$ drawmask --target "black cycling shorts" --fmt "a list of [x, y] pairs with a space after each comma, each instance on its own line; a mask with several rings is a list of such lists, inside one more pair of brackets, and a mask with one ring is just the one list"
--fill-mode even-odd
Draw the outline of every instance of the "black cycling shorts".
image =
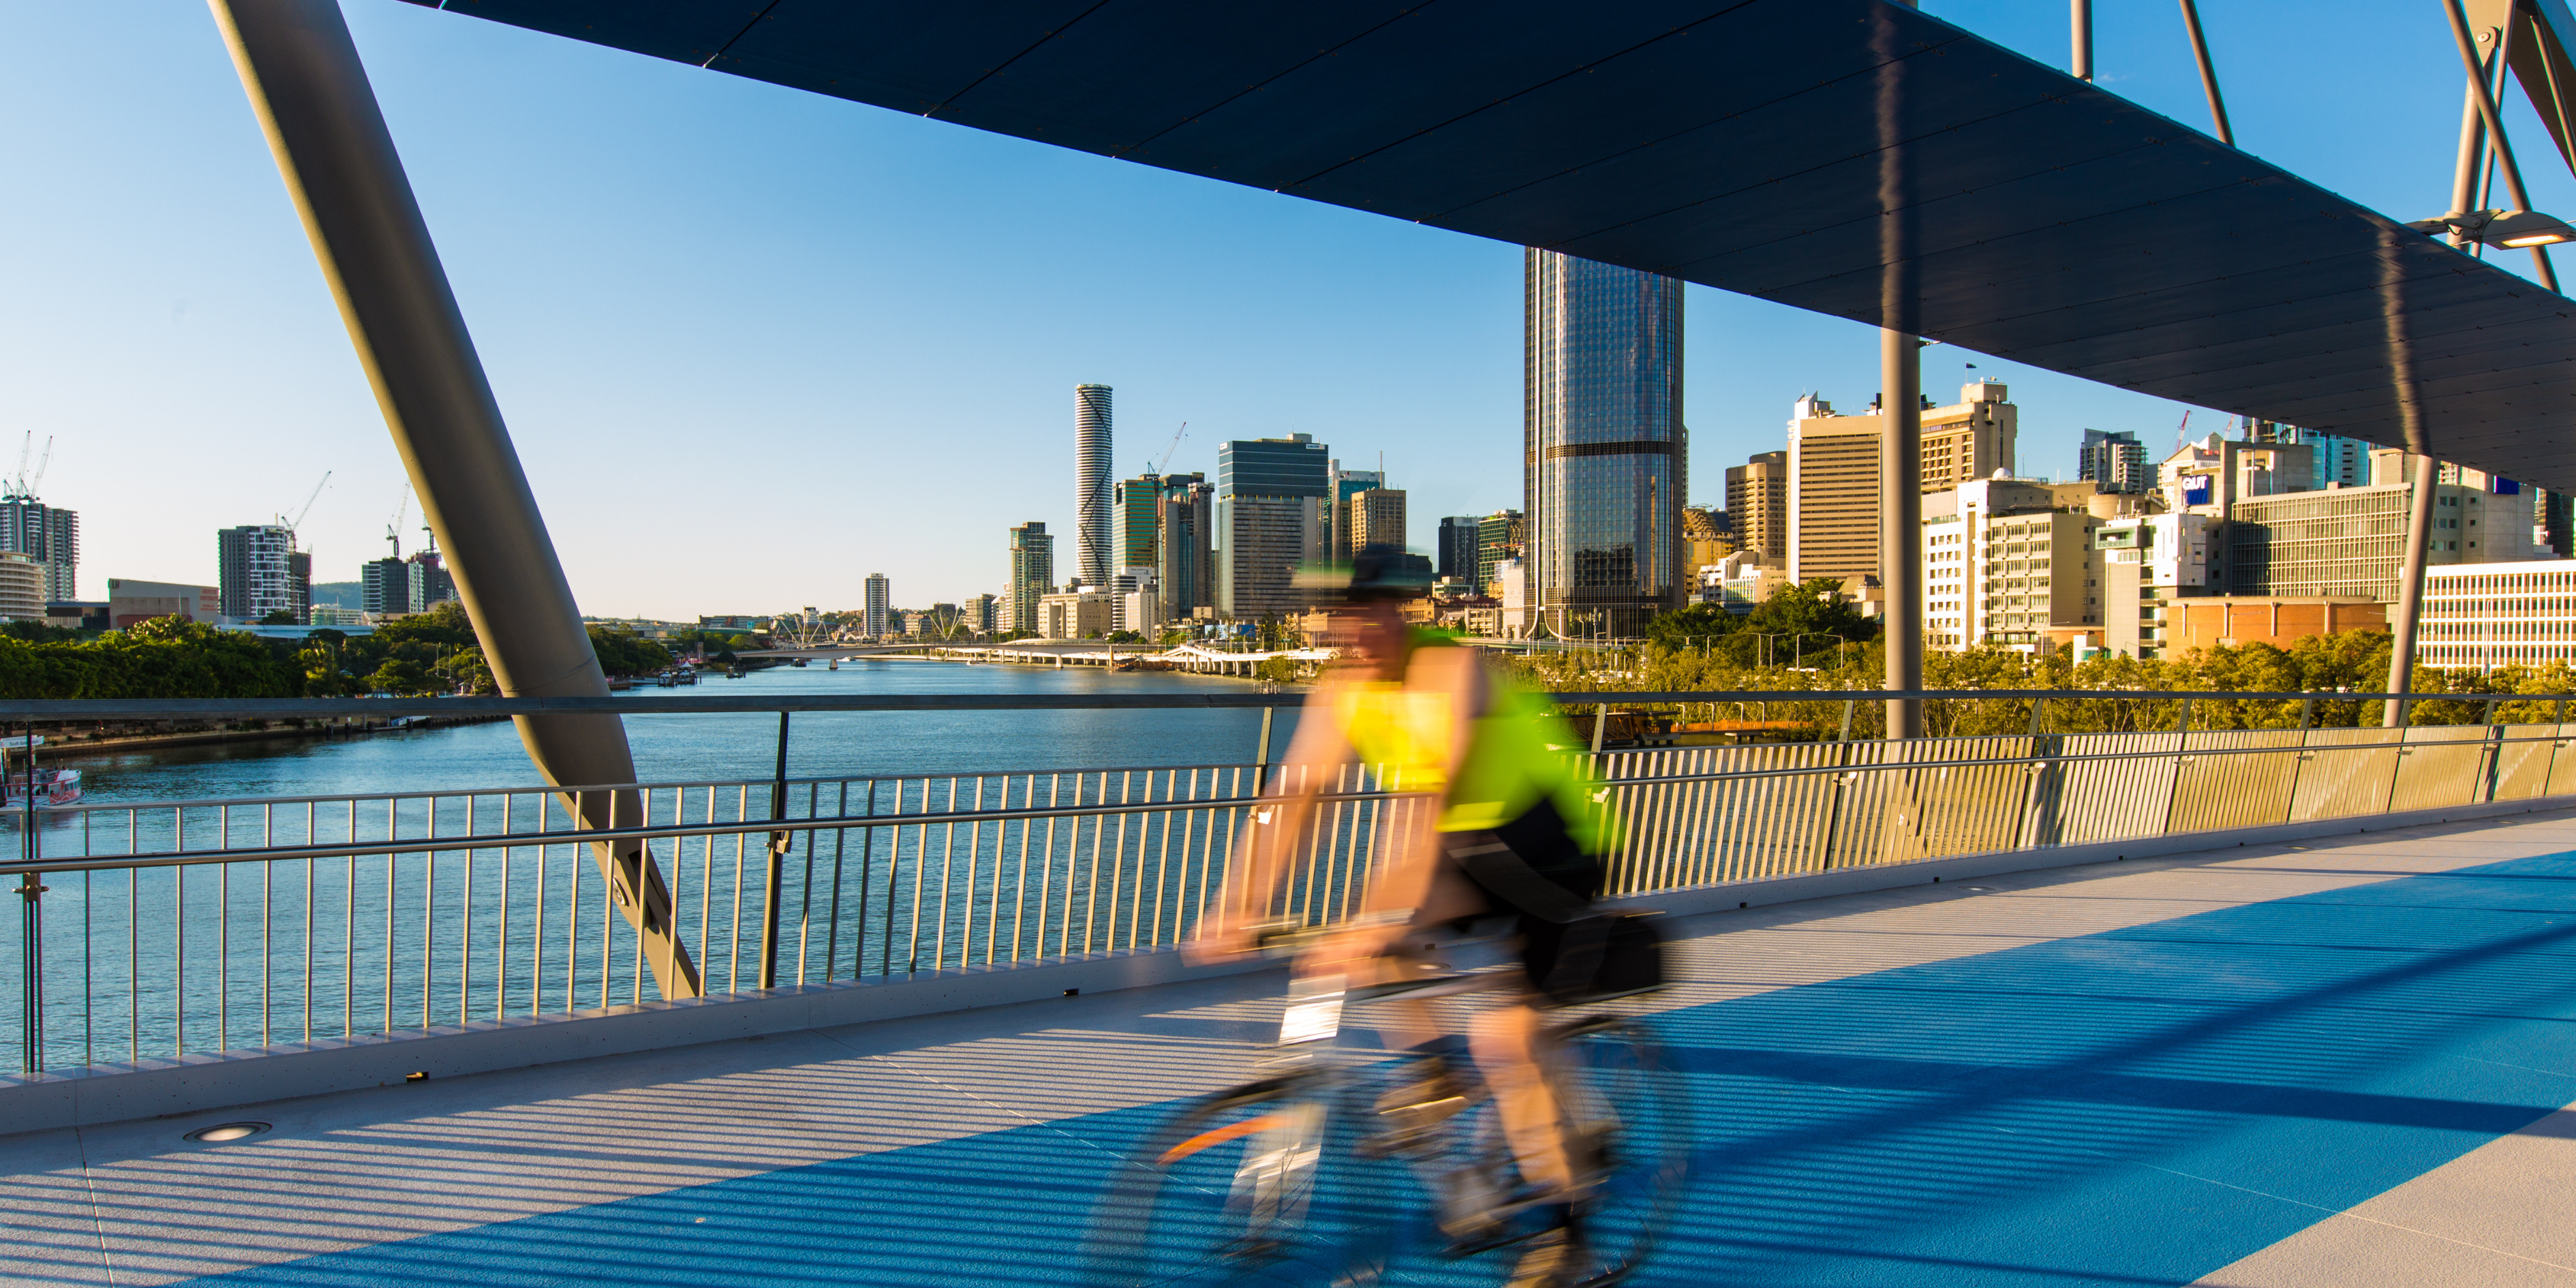
[[[1590, 979], [1567, 981], [1556, 980], [1567, 933], [1584, 923], [1566, 915], [1570, 908], [1587, 907], [1598, 894], [1605, 876], [1600, 862], [1577, 845], [1551, 801], [1545, 800], [1497, 830], [1441, 834], [1443, 852], [1495, 912], [1515, 914], [1522, 943], [1522, 964], [1534, 987], [1561, 1002], [1589, 991]], [[1505, 863], [1521, 867], [1563, 893], [1564, 900], [1543, 897], [1546, 892], [1521, 884], [1518, 897], [1510, 887], [1528, 876], [1504, 870]], [[1529, 906], [1541, 902], [1555, 906], [1542, 909]], [[1510, 852], [1507, 856], [1494, 852], [1496, 846]]]

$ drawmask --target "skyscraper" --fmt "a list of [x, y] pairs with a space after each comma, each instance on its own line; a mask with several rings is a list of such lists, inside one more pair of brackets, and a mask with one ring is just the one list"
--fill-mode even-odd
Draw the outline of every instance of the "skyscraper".
[[292, 551], [292, 532], [284, 526], [250, 525], [218, 531], [220, 614], [238, 621], [256, 623], [273, 612], [289, 612], [302, 622], [309, 590], [298, 586], [288, 559]]
[[1435, 564], [1436, 575], [1443, 578], [1457, 577], [1473, 581], [1476, 575], [1479, 519], [1476, 515], [1443, 517], [1439, 523]]
[[[1881, 417], [1877, 403], [1856, 417], [1837, 413], [1827, 401], [1810, 394], [1797, 399], [1789, 426], [1787, 556], [1791, 578], [1875, 576], [1879, 573], [1879, 497]], [[1921, 474], [1924, 493], [1945, 491], [2013, 468], [2017, 449], [2017, 408], [2009, 402], [2005, 384], [1977, 380], [1962, 386], [1958, 404], [1924, 408], [1921, 417]]]
[[1525, 501], [1529, 525], [1531, 600], [1540, 624], [1558, 634], [1641, 635], [1653, 615], [1680, 606], [1686, 593], [1681, 516], [1686, 488], [1687, 433], [1681, 421], [1683, 306], [1680, 280], [1532, 248], [1525, 251]]
[[863, 585], [863, 632], [871, 638], [882, 637], [890, 632], [890, 580], [881, 573], [872, 573], [865, 578]]
[[1391, 546], [1402, 550], [1407, 544], [1406, 491], [1377, 487], [1354, 493], [1344, 504], [1336, 525], [1337, 533], [1345, 533], [1349, 551], [1354, 553], [1369, 546]]
[[1155, 548], [1157, 577], [1165, 620], [1187, 621], [1197, 609], [1215, 607], [1214, 518], [1214, 489], [1201, 474], [1164, 475], [1158, 508]]
[[1725, 509], [1731, 519], [1740, 549], [1775, 564], [1786, 559], [1788, 547], [1788, 452], [1772, 451], [1751, 455], [1745, 465], [1728, 468], [1725, 473]]
[[1076, 506], [1078, 574], [1084, 585], [1106, 585], [1117, 558], [1112, 485], [1112, 387], [1098, 384], [1077, 385]]
[[42, 566], [48, 601], [58, 602], [76, 600], [75, 577], [78, 549], [78, 518], [71, 510], [43, 505], [34, 496], [13, 494], [0, 498], [0, 550], [25, 554]]
[[[1149, 469], [1135, 477], [1116, 484], [1113, 505], [1115, 529], [1112, 548], [1117, 567], [1152, 567], [1158, 563], [1157, 544], [1160, 499], [1168, 483], [1166, 478]], [[1175, 475], [1172, 479], [1204, 477]]]
[[1527, 525], [1525, 515], [1519, 510], [1502, 510], [1478, 520], [1478, 553], [1475, 567], [1474, 584], [1478, 593], [1490, 593], [1504, 563], [1524, 560], [1527, 546]]
[[1052, 590], [1052, 536], [1047, 533], [1043, 522], [1032, 521], [1010, 529], [1010, 564], [1007, 602], [1001, 629], [1033, 634], [1038, 631], [1038, 600]]
[[428, 604], [427, 567], [395, 556], [366, 562], [361, 567], [362, 592], [361, 607], [365, 613], [380, 617], [424, 611]]
[[2149, 464], [2146, 450], [2133, 433], [2126, 431], [2110, 432], [2086, 428], [2079, 448], [2078, 465], [2079, 480], [2096, 482], [2104, 492], [2128, 494], [2145, 493], [2155, 484], [2155, 472]]
[[1329, 466], [1332, 489], [1328, 520], [1331, 526], [1331, 559], [1336, 563], [1347, 563], [1357, 547], [1352, 540], [1350, 522], [1350, 501], [1363, 492], [1384, 487], [1384, 471], [1344, 470], [1337, 459]]
[[1329, 553], [1331, 480], [1328, 448], [1301, 433], [1287, 437], [1232, 441], [1220, 444], [1216, 510], [1216, 605], [1220, 614], [1243, 621], [1300, 612], [1305, 602], [1292, 580], [1300, 565], [1322, 561]]

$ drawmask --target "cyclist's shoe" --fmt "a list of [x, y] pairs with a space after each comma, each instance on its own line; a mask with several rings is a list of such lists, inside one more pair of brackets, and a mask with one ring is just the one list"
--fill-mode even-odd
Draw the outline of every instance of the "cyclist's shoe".
[[1521, 1256], [1506, 1284], [1506, 1288], [1565, 1288], [1580, 1281], [1591, 1262], [1589, 1250], [1578, 1229], [1570, 1220], [1527, 1239]]
[[1415, 1077], [1379, 1096], [1374, 1107], [1384, 1127], [1359, 1141], [1356, 1149], [1365, 1157], [1385, 1157], [1398, 1154], [1427, 1140], [1440, 1124], [1468, 1107], [1468, 1089], [1451, 1073], [1446, 1058], [1436, 1055], [1415, 1062]]

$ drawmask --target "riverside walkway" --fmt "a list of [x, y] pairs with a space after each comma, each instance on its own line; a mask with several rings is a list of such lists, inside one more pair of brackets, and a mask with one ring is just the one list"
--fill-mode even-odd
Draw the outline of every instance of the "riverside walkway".
[[[2556, 812], [1845, 895], [1682, 921], [1677, 984], [1652, 1004], [1702, 1106], [1696, 1187], [1669, 1251], [1638, 1283], [1795, 1285], [2576, 1285], [2576, 1023], [2576, 813]], [[1069, 1246], [1113, 1157], [1166, 1102], [1242, 1078], [1276, 1021], [1281, 978], [1268, 973], [643, 1053], [155, 1119], [0, 1136], [0, 1283], [142, 1285], [211, 1278], [246, 1284], [1073, 1283]], [[237, 1118], [272, 1122], [272, 1132], [223, 1146], [183, 1143], [182, 1132]]]

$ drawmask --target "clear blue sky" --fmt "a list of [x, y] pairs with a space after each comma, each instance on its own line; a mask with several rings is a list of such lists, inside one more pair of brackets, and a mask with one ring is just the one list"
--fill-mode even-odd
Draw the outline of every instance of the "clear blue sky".
[[[343, 1], [585, 611], [664, 616], [856, 605], [865, 574], [885, 571], [904, 606], [999, 589], [1007, 525], [1072, 518], [1072, 385], [1115, 385], [1121, 475], [1156, 457], [1187, 420], [1176, 468], [1210, 469], [1219, 439], [1307, 431], [1410, 490], [1415, 542], [1427, 546], [1437, 516], [1519, 505], [1520, 274], [1517, 248], [975, 132], [385, 0]], [[215, 529], [294, 510], [327, 468], [335, 475], [304, 528], [321, 580], [345, 579], [382, 551], [403, 475], [207, 12], [186, 0], [0, 1], [19, 56], [0, 85], [1, 236], [11, 266], [0, 311], [0, 470], [26, 430], [58, 439], [45, 494], [84, 515], [83, 594], [103, 596], [108, 576], [213, 581]], [[2209, 4], [2205, 14], [2241, 145], [2390, 215], [2419, 218], [2445, 206], [2461, 96], [2439, 0]], [[1692, 497], [1718, 500], [1724, 467], [1781, 444], [1790, 400], [1809, 389], [1854, 406], [1876, 390], [1874, 333], [1852, 324], [1695, 287], [1687, 295]], [[2081, 428], [2127, 429], [2168, 446], [2183, 407], [1939, 347], [1927, 352], [1926, 389], [1946, 398], [1967, 359], [2010, 384], [2022, 411], [2022, 471], [2068, 473]], [[2102, 0], [2097, 58], [2105, 87], [2202, 130], [2208, 123], [2174, 4]], [[1930, 11], [2055, 66], [2066, 57], [2064, 0], [1947, 0]], [[2576, 210], [2576, 186], [2517, 96], [2517, 141], [2541, 209]]]

